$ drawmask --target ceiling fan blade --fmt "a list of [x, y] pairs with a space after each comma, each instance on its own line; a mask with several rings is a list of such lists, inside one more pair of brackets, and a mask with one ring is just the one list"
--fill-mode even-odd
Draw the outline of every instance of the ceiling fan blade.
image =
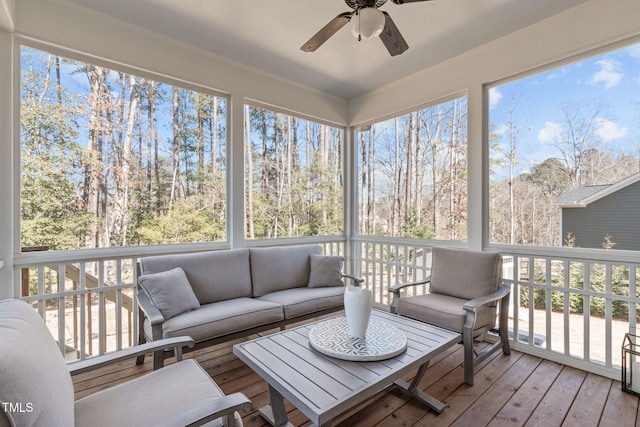
[[302, 51], [307, 52], [312, 52], [316, 50], [340, 29], [350, 21], [353, 12], [346, 12], [337, 16], [326, 25], [307, 41], [301, 48]]
[[409, 47], [399, 30], [387, 12], [383, 12], [385, 19], [385, 26], [379, 37], [382, 41], [389, 52], [391, 56], [396, 56], [401, 54], [406, 51]]
[[430, 1], [432, 0], [392, 0], [393, 3], [400, 5], [406, 3], [419, 2]]

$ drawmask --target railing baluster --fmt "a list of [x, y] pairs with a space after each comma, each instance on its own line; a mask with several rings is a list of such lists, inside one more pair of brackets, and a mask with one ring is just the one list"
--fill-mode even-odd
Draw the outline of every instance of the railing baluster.
[[612, 366], [612, 319], [613, 315], [612, 304], [613, 291], [612, 286], [612, 264], [607, 262], [606, 267], [605, 281], [606, 279], [605, 292], [606, 296], [605, 301], [605, 366]]
[[[79, 288], [81, 292], [80, 297], [80, 344], [79, 348], [80, 356], [80, 360], [84, 360], [87, 356], [86, 349], [86, 343], [87, 311], [87, 295], [85, 291], [86, 289], [86, 265], [84, 261], [79, 264]], [[89, 312], [89, 317], [91, 314]]]
[[60, 348], [63, 355], [66, 355], [65, 323], [66, 317], [65, 307], [66, 303], [64, 295], [65, 285], [65, 264], [58, 264], [57, 285], [57, 292], [59, 296], [58, 299], [58, 343]]
[[102, 260], [98, 262], [98, 287], [99, 293], [98, 292], [99, 318], [99, 354], [105, 354], [107, 347], [106, 320], [106, 310], [104, 294], [104, 261]]
[[[115, 304], [116, 306], [115, 313], [116, 331], [122, 331], [122, 290], [117, 288], [116, 293], [116, 299]], [[122, 283], [122, 260], [119, 259], [115, 261], [116, 263], [116, 283]], [[122, 350], [122, 333], [116, 333], [116, 350]]]

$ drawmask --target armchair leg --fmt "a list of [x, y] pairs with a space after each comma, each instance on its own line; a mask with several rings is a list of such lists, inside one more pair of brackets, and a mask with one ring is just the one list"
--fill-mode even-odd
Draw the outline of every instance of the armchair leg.
[[463, 327], [463, 336], [464, 358], [464, 382], [471, 386], [473, 385], [474, 375], [474, 357], [473, 340], [473, 336], [471, 330]]
[[502, 345], [503, 352], [506, 356], [511, 354], [508, 334], [508, 318], [509, 296], [507, 296], [500, 301], [499, 326], [499, 334]]

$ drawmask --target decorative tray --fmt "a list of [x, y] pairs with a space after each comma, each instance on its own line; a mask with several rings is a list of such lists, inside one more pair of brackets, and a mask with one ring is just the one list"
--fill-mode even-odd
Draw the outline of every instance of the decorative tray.
[[396, 327], [385, 322], [374, 319], [370, 319], [366, 334], [364, 339], [349, 337], [347, 322], [345, 316], [340, 316], [323, 321], [318, 322], [311, 330], [309, 334], [309, 341], [312, 348], [325, 355], [343, 360], [354, 361], [377, 361], [392, 358], [404, 352], [407, 347], [407, 340], [405, 334]]

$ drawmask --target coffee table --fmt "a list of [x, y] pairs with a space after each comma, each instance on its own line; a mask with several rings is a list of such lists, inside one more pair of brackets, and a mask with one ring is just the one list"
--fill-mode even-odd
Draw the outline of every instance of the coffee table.
[[[315, 323], [311, 323], [239, 344], [234, 345], [233, 350], [235, 355], [267, 381], [271, 404], [259, 409], [260, 414], [273, 426], [293, 426], [288, 420], [283, 398], [288, 400], [315, 424], [321, 426], [330, 425], [333, 420], [388, 387], [393, 386], [399, 388], [440, 414], [446, 405], [417, 388], [430, 360], [461, 340], [461, 334], [397, 315], [374, 309], [370, 318], [393, 325], [405, 334], [407, 339], [407, 348], [405, 352], [387, 360], [368, 362], [342, 360], [319, 353], [310, 346], [308, 336]], [[411, 383], [401, 380], [403, 376], [415, 370], [419, 371]]]

